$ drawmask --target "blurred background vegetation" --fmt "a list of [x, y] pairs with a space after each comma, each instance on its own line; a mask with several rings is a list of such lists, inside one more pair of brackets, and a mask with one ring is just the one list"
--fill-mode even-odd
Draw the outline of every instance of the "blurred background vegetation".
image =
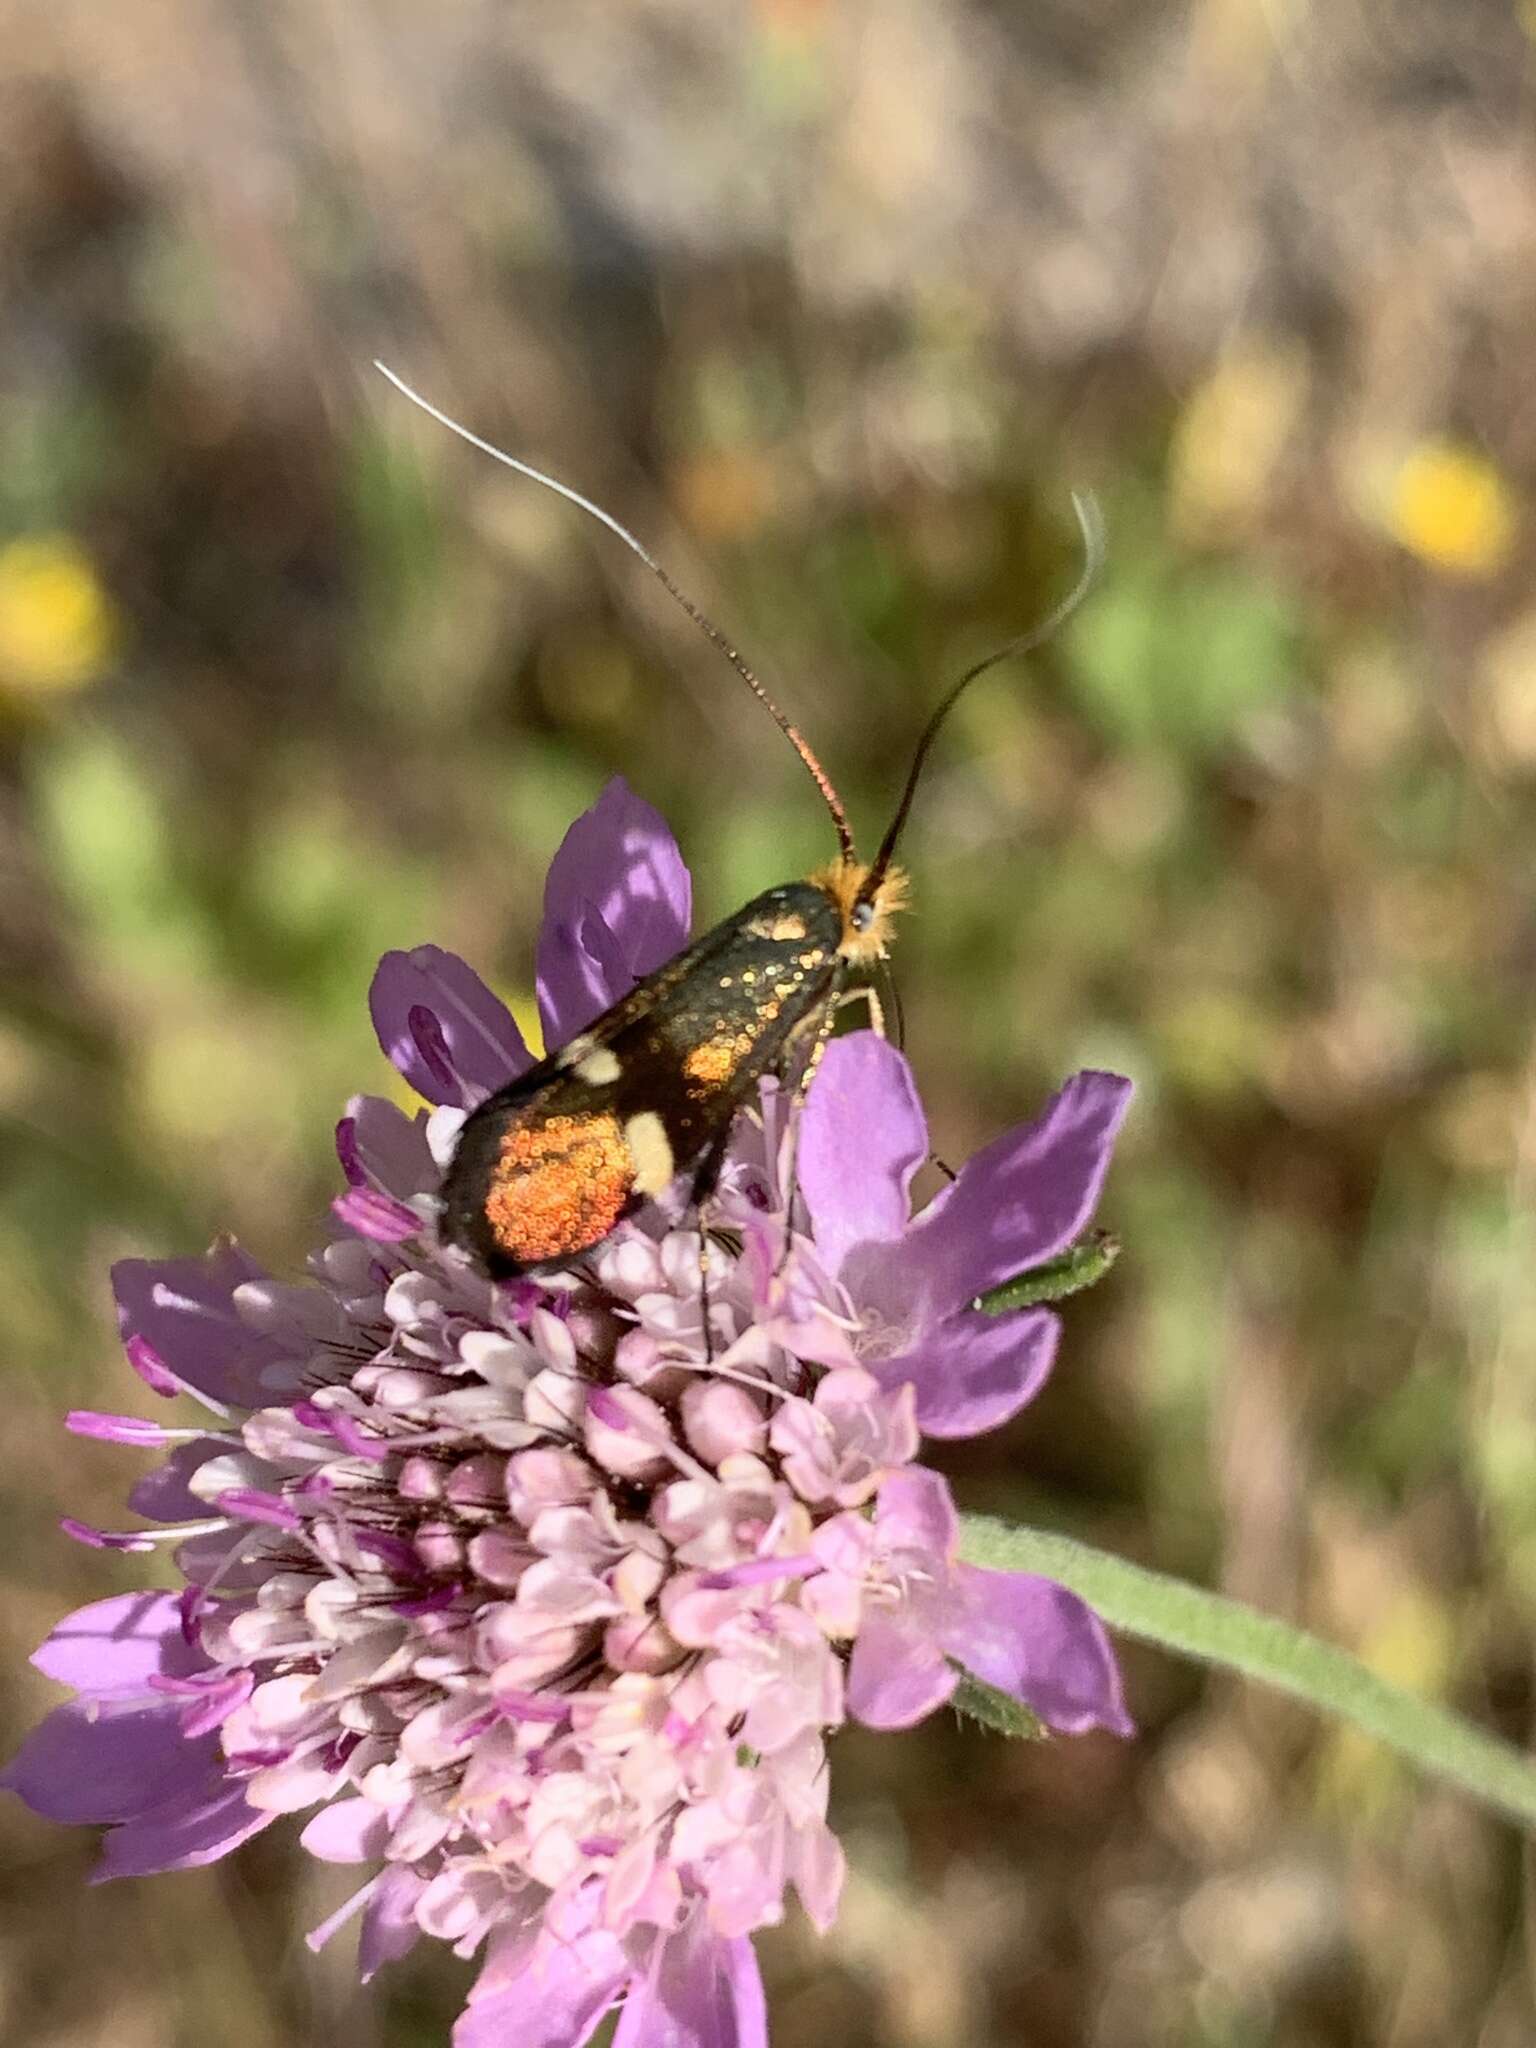
[[[426, 9], [401, 0], [0, 0], [0, 1261], [5, 1277], [7, 1668], [68, 1604], [138, 1582], [140, 1563], [71, 1550], [55, 1516], [119, 1517], [125, 1455], [61, 1436], [68, 1405], [132, 1406], [105, 1288], [113, 1256], [189, 1253], [230, 1228], [278, 1270], [297, 1270], [334, 1185], [330, 1125], [349, 1091], [391, 1087], [363, 1002], [378, 951], [428, 938], [460, 949], [525, 1010], [543, 866], [569, 819], [618, 770], [673, 820], [711, 917], [826, 852], [826, 823], [769, 724], [615, 545], [414, 415], [366, 366], [379, 354], [481, 430], [592, 492], [636, 528], [748, 649], [813, 735], [872, 840], [933, 695], [961, 665], [1044, 612], [1076, 572], [1069, 491], [1101, 493], [1111, 545], [1094, 597], [1048, 652], [979, 686], [950, 732], [907, 843], [919, 894], [898, 955], [909, 1040], [940, 1152], [956, 1158], [1086, 1061], [1132, 1072], [1141, 1092], [1105, 1209], [1129, 1247], [1110, 1283], [1072, 1308], [1055, 1385], [1006, 1433], [944, 1455], [964, 1503], [1058, 1526], [1292, 1615], [1521, 1742], [1530, 1734], [1536, 1563], [1536, 1075], [1531, 1064], [1536, 667], [1529, 491], [1536, 476], [1536, 173], [1527, 0], [1019, 0], [589, 0]], [[907, 1739], [840, 1738], [834, 1795], [855, 1868], [843, 1917], [825, 1943], [793, 1925], [765, 1943], [778, 2040], [869, 2048], [1527, 2048], [1536, 2035], [1524, 1852], [1512, 1831], [1276, 1701], [1130, 1653], [1141, 1740], [1011, 1748], [941, 1721]], [[272, 1834], [218, 1870], [87, 1892], [88, 1842], [0, 1811], [0, 2033], [34, 2045], [422, 2048], [444, 2041], [469, 1973], [430, 1946], [360, 1994], [344, 1937], [316, 1962], [296, 1942], [338, 1893]], [[47, 1703], [31, 1676], [6, 1683], [7, 1738]]]

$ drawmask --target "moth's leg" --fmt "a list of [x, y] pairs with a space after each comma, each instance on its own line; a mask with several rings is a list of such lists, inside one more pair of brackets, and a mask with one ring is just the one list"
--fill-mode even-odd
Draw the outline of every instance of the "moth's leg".
[[905, 1020], [899, 985], [888, 963], [880, 962], [876, 969], [881, 989], [885, 992], [883, 999], [889, 1006], [894, 1028], [886, 1033], [879, 1024], [873, 1027], [890, 1037], [898, 1050], [905, 1050]]
[[833, 1010], [838, 1011], [849, 1005], [862, 1002], [867, 1007], [869, 1027], [875, 1034], [883, 1039], [888, 1039], [884, 1007], [877, 991], [872, 985], [863, 984], [842, 991], [833, 998]]
[[725, 1128], [711, 1144], [695, 1173], [690, 1191], [690, 1205], [696, 1212], [699, 1237], [699, 1266], [701, 1321], [707, 1362], [714, 1357], [708, 1286], [708, 1272], [710, 1261], [710, 1241], [706, 1218], [707, 1207], [718, 1183], [730, 1133], [730, 1124], [728, 1120]]
[[816, 1022], [813, 1036], [797, 1073], [787, 1085], [790, 1096], [788, 1153], [783, 1180], [785, 1229], [784, 1241], [775, 1270], [775, 1276], [784, 1270], [792, 1244], [797, 1183], [796, 1179], [801, 1123], [805, 1099], [831, 1038], [838, 1011], [846, 1000], [866, 993], [863, 989], [836, 994]]
[[710, 1258], [710, 1242], [702, 1205], [698, 1213], [697, 1223], [699, 1238], [699, 1278], [701, 1325], [706, 1363], [712, 1363], [714, 1355], [708, 1281]]

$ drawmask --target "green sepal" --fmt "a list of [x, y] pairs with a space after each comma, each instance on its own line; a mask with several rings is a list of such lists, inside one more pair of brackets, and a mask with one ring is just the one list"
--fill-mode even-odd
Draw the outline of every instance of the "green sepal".
[[954, 1659], [948, 1659], [951, 1668], [957, 1672], [959, 1681], [949, 1703], [955, 1711], [992, 1731], [1014, 1739], [1043, 1740], [1049, 1731], [1031, 1710], [1009, 1694], [978, 1679]]
[[1057, 1301], [1082, 1291], [1101, 1280], [1119, 1256], [1121, 1242], [1112, 1234], [1103, 1230], [1091, 1232], [1059, 1255], [1002, 1283], [976, 1298], [973, 1306], [987, 1313], [995, 1314]]

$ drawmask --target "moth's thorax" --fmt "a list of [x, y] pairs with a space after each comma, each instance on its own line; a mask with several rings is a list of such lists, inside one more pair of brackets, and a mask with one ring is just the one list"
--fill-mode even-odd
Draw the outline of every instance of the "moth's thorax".
[[840, 935], [836, 950], [840, 959], [860, 966], [886, 957], [892, 932], [892, 920], [909, 902], [910, 890], [906, 871], [892, 864], [870, 892], [871, 865], [852, 859], [844, 859], [814, 872], [808, 879], [835, 906], [840, 922]]

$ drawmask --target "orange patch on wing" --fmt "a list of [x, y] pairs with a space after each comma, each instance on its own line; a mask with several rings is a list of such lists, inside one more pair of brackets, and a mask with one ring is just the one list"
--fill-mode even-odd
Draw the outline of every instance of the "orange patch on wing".
[[705, 1095], [724, 1085], [730, 1078], [738, 1064], [751, 1051], [752, 1039], [744, 1033], [731, 1037], [712, 1038], [697, 1045], [688, 1052], [682, 1063], [682, 1071], [693, 1095]]
[[504, 1136], [485, 1206], [486, 1219], [499, 1247], [518, 1262], [528, 1264], [574, 1255], [600, 1242], [617, 1223], [634, 1188], [635, 1164], [617, 1119], [608, 1114], [583, 1116], [556, 1116], [538, 1125], [513, 1126]]

